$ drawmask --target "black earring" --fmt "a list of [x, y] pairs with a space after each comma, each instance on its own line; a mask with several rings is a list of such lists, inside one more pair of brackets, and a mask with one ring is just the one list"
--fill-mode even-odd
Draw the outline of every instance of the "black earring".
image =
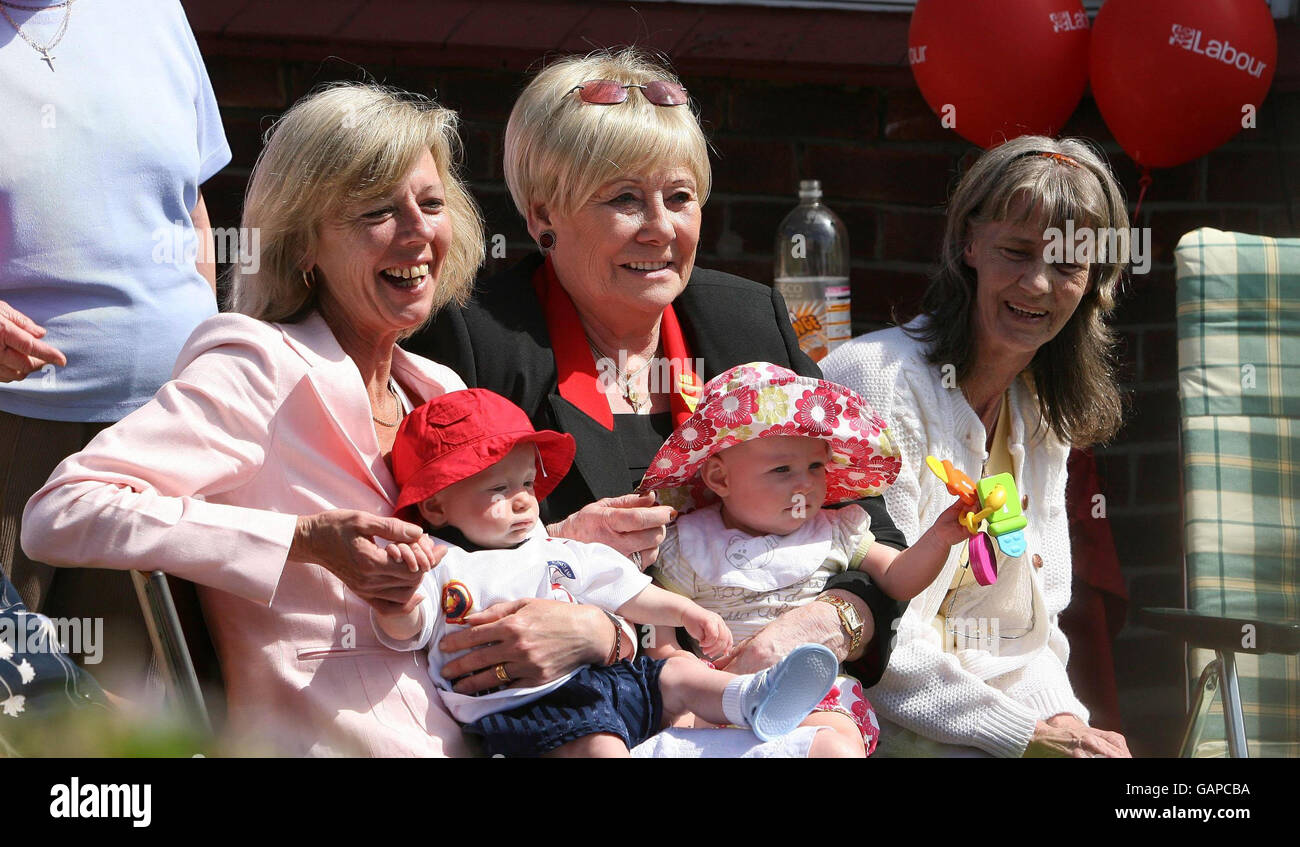
[[548, 229], [543, 231], [539, 234], [538, 241], [539, 246], [543, 253], [548, 253], [553, 250], [556, 243], [556, 236], [554, 232]]

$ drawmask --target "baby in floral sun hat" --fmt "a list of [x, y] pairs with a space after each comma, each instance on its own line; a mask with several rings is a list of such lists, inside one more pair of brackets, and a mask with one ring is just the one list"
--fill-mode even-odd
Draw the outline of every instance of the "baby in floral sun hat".
[[[675, 507], [681, 515], [667, 531], [653, 575], [660, 584], [723, 616], [737, 642], [750, 637], [784, 612], [816, 600], [828, 578], [851, 567], [863, 571], [892, 599], [909, 601], [938, 577], [952, 546], [970, 537], [959, 521], [959, 499], [908, 549], [901, 552], [875, 541], [867, 511], [854, 504], [827, 510], [824, 506], [881, 494], [896, 478], [902, 462], [890, 440], [887, 425], [862, 397], [845, 387], [765, 362], [735, 367], [706, 383], [694, 414], [674, 431], [653, 459], [638, 490], [656, 492], [660, 502]], [[878, 723], [857, 679], [842, 675], [805, 725], [825, 725], [844, 738], [846, 749], [870, 755], [877, 741]], [[660, 631], [657, 637], [672, 644], [672, 631]]]

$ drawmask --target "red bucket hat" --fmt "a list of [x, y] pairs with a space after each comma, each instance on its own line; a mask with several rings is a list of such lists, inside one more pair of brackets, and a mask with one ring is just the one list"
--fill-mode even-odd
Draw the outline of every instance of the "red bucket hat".
[[398, 430], [391, 454], [394, 477], [401, 489], [397, 505], [397, 511], [421, 502], [450, 485], [468, 478], [500, 461], [519, 443], [536, 444], [538, 472], [534, 485], [535, 495], [540, 502], [555, 488], [571, 467], [577, 447], [572, 436], [548, 430], [536, 431], [524, 411], [504, 397], [486, 389], [468, 389], [444, 394], [416, 408], [404, 418]]
[[684, 513], [716, 501], [716, 496], [703, 482], [699, 472], [709, 457], [728, 447], [759, 438], [779, 436], [804, 436], [826, 440], [831, 451], [828, 465], [826, 505], [880, 494], [896, 480], [902, 461], [891, 440], [888, 425], [861, 396], [844, 386], [821, 379], [804, 377], [786, 368], [762, 361], [735, 367], [707, 382], [694, 414], [675, 430], [653, 458], [637, 490], [656, 493], [659, 501]]

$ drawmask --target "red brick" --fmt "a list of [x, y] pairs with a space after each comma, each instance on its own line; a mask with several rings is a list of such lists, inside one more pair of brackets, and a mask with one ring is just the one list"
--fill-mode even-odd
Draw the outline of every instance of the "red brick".
[[749, 259], [719, 259], [708, 261], [697, 261], [697, 266], [703, 267], [732, 274], [767, 285], [771, 285], [773, 279], [771, 262]]
[[[1173, 168], [1151, 170], [1152, 182], [1143, 201], [1144, 205], [1166, 202], [1194, 202], [1203, 201], [1200, 188], [1200, 175], [1203, 164], [1201, 159]], [[1142, 171], [1126, 153], [1109, 154], [1109, 164], [1118, 181], [1131, 208], [1138, 200], [1141, 191], [1140, 182]]]
[[847, 138], [862, 142], [870, 141], [877, 136], [878, 114], [878, 98], [873, 90], [854, 87], [838, 87], [758, 82], [737, 82], [732, 94], [729, 126], [734, 130], [762, 135]]
[[847, 73], [851, 74], [853, 66], [887, 66], [899, 71], [898, 79], [911, 77], [906, 61], [907, 33], [910, 15], [848, 11], [813, 11], [789, 10], [793, 14], [808, 19], [808, 26], [802, 30], [787, 57], [787, 61], [838, 67], [842, 78]]
[[1177, 345], [1176, 332], [1172, 327], [1168, 329], [1150, 329], [1143, 334], [1142, 369], [1142, 380], [1148, 382], [1177, 380]]
[[1278, 68], [1272, 86], [1274, 91], [1300, 91], [1300, 20], [1275, 20], [1278, 42]]
[[380, 65], [373, 63], [367, 63], [363, 66], [370, 72], [378, 83], [432, 98], [448, 108], [457, 109], [459, 104], [445, 99], [442, 92], [442, 78], [437, 69], [407, 64], [394, 64]]
[[938, 262], [946, 219], [941, 209], [928, 210], [893, 210], [880, 212], [881, 226], [880, 258], [891, 260], [916, 261], [932, 263]]
[[257, 118], [251, 117], [246, 113], [231, 115], [229, 110], [223, 110], [222, 122], [227, 141], [232, 151], [232, 166], [251, 169], [262, 148], [262, 134], [272, 124], [273, 116], [268, 116]]
[[240, 223], [243, 198], [248, 179], [246, 170], [227, 167], [203, 184], [202, 190], [212, 227], [238, 227]]
[[855, 328], [860, 324], [877, 323], [891, 320], [891, 316], [895, 311], [903, 318], [909, 317], [917, 312], [929, 280], [925, 273], [875, 268], [853, 268], [852, 273], [852, 315]]
[[687, 89], [697, 112], [699, 122], [707, 138], [714, 138], [718, 132], [729, 129], [729, 118], [731, 91], [734, 81], [714, 77], [681, 75], [680, 78]]
[[[729, 204], [729, 200], [718, 197], [715, 193], [703, 207], [701, 217], [701, 235], [698, 250], [701, 255], [713, 255], [719, 253], [717, 246], [719, 240], [727, 229], [726, 222]], [[735, 258], [733, 254], [728, 253], [726, 258]]]
[[317, 62], [285, 63], [284, 68], [288, 104], [295, 102], [316, 88], [325, 84], [335, 82], [365, 82], [371, 79], [374, 72], [384, 72], [382, 67], [367, 68], [334, 55], [332, 55]]
[[[728, 203], [730, 224], [729, 230], [739, 237], [742, 251], [747, 254], [773, 255], [775, 238], [778, 226], [788, 212], [796, 205], [796, 201], [782, 202], [744, 201], [734, 200]], [[715, 244], [723, 232], [720, 228], [716, 231], [704, 230], [704, 239]]]
[[1300, 150], [1293, 150], [1211, 153], [1209, 157], [1208, 198], [1210, 202], [1244, 202], [1273, 203], [1294, 202], [1294, 197], [1288, 198], [1283, 189], [1283, 174], [1288, 174], [1294, 191], [1294, 174], [1300, 174]]
[[1138, 360], [1140, 353], [1140, 331], [1117, 331], [1116, 362], [1116, 382], [1121, 385], [1131, 385], [1138, 377]]
[[508, 47], [513, 50], [533, 53], [539, 55], [556, 47], [572, 29], [587, 16], [587, 7], [569, 3], [552, 3], [544, 4], [519, 0], [496, 0], [491, 3], [476, 3], [474, 9], [450, 31], [445, 40], [446, 46], [473, 47]]
[[182, 0], [182, 5], [191, 28], [197, 36], [207, 34], [219, 33], [238, 12], [238, 8], [225, 3], [204, 2], [204, 0]]
[[676, 59], [681, 62], [700, 58], [711, 64], [740, 63], [767, 63], [784, 61], [798, 43], [803, 31], [809, 27], [811, 14], [792, 14], [790, 10], [762, 8], [746, 8], [742, 17], [733, 9], [707, 7], [691, 31], [676, 47]]
[[719, 137], [713, 142], [717, 155], [713, 163], [713, 183], [715, 191], [760, 193], [796, 196], [799, 178], [795, 166], [794, 152], [790, 142], [765, 142], [733, 137]]
[[953, 142], [954, 136], [952, 132], [941, 125], [939, 117], [928, 105], [917, 88], [892, 90], [885, 92], [886, 106], [884, 121], [884, 139], [891, 141], [926, 141]]
[[1123, 443], [1172, 442], [1177, 440], [1179, 433], [1178, 399], [1176, 388], [1135, 392], [1130, 395], [1130, 414], [1120, 435]]
[[484, 4], [470, 0], [441, 0], [433, 4], [425, 0], [368, 0], [346, 23], [338, 32], [339, 36], [352, 40], [387, 42], [417, 42], [431, 46], [444, 44], [451, 33], [472, 13]]
[[[1220, 208], [1206, 206], [1194, 209], [1181, 209], [1166, 211], [1152, 208], [1150, 215], [1142, 215], [1147, 220], [1142, 223], [1151, 227], [1152, 262], [1166, 264], [1174, 262], [1174, 251], [1179, 240], [1186, 234], [1199, 227], [1234, 228], [1226, 222], [1226, 213]], [[1233, 212], [1239, 225], [1243, 217], [1253, 219], [1257, 216], [1249, 210], [1243, 210], [1243, 213]]]
[[1104, 448], [1098, 448], [1096, 452], [1097, 469], [1101, 490], [1107, 499], [1108, 516], [1111, 510], [1121, 510], [1130, 504], [1130, 455], [1106, 453]]
[[1260, 211], [1259, 218], [1254, 229], [1248, 230], [1256, 234], [1276, 237], [1291, 238], [1300, 237], [1300, 212], [1296, 212], [1285, 207]]
[[1144, 276], [1133, 277], [1128, 283], [1115, 312], [1114, 323], [1119, 326], [1143, 323], [1169, 323], [1175, 318], [1175, 307], [1174, 275], [1171, 270], [1157, 269]]
[[853, 146], [809, 145], [804, 156], [801, 172], [805, 178], [821, 178], [829, 203], [840, 197], [851, 199], [917, 205], [936, 205], [945, 202], [953, 172], [952, 157], [929, 153], [861, 148]]
[[321, 38], [338, 32], [365, 4], [363, 0], [315, 0], [305, 9], [301, 4], [278, 2], [274, 0], [256, 0], [245, 5], [230, 21], [223, 30], [226, 35], [254, 36], [268, 36], [278, 38]]
[[484, 229], [489, 251], [491, 250], [493, 235], [504, 234], [507, 244], [533, 243], [524, 221], [517, 211], [507, 191], [499, 187], [474, 185], [471, 190], [479, 204], [485, 220]]
[[502, 179], [500, 164], [502, 156], [502, 144], [501, 137], [495, 128], [476, 125], [463, 125], [460, 132], [464, 149], [463, 166], [470, 179], [479, 182]]
[[1112, 135], [1094, 101], [1091, 96], [1085, 96], [1060, 132], [1060, 137], [1078, 137], [1087, 139], [1097, 144], [1110, 144], [1114, 142]]
[[515, 73], [496, 71], [451, 70], [442, 74], [439, 96], [445, 103], [459, 112], [464, 120], [500, 124], [503, 128], [516, 99], [526, 85], [526, 79]]
[[841, 218], [845, 226], [850, 246], [850, 256], [852, 261], [864, 260], [869, 261], [879, 258], [877, 241], [878, 219], [882, 213], [869, 206], [838, 201], [829, 207]]
[[1144, 505], [1157, 504], [1178, 504], [1180, 496], [1180, 481], [1181, 475], [1179, 454], [1176, 448], [1153, 454], [1141, 454], [1137, 456], [1136, 501]]
[[646, 49], [674, 56], [679, 45], [688, 35], [702, 15], [702, 9], [663, 4], [647, 4], [634, 7], [610, 4], [593, 4], [594, 8], [560, 41], [559, 48], [565, 52], [587, 52], [596, 48], [633, 44]]
[[1280, 91], [1275, 88], [1269, 94], [1261, 105], [1256, 116], [1256, 127], [1243, 130], [1231, 143], [1239, 143], [1270, 146], [1283, 145], [1294, 147], [1300, 144], [1300, 92], [1290, 92]]
[[223, 107], [233, 106], [280, 109], [288, 105], [282, 80], [282, 65], [278, 61], [208, 55], [205, 62], [218, 103]]

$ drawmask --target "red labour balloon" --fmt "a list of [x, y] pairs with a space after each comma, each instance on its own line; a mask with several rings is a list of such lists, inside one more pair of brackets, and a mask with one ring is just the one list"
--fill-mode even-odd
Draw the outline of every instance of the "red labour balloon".
[[1139, 164], [1150, 167], [1172, 167], [1204, 155], [1236, 135], [1265, 98], [1274, 73], [1277, 55], [1276, 31], [1265, 0], [1107, 0], [1096, 18], [1092, 39], [1091, 80], [1094, 98], [1105, 121], [1118, 143]]
[[1089, 28], [1080, 0], [919, 0], [912, 15], [909, 33], [909, 62], [923, 96], [944, 123], [972, 142], [986, 148], [1024, 134], [1056, 135], [1077, 106], [1087, 84]]

